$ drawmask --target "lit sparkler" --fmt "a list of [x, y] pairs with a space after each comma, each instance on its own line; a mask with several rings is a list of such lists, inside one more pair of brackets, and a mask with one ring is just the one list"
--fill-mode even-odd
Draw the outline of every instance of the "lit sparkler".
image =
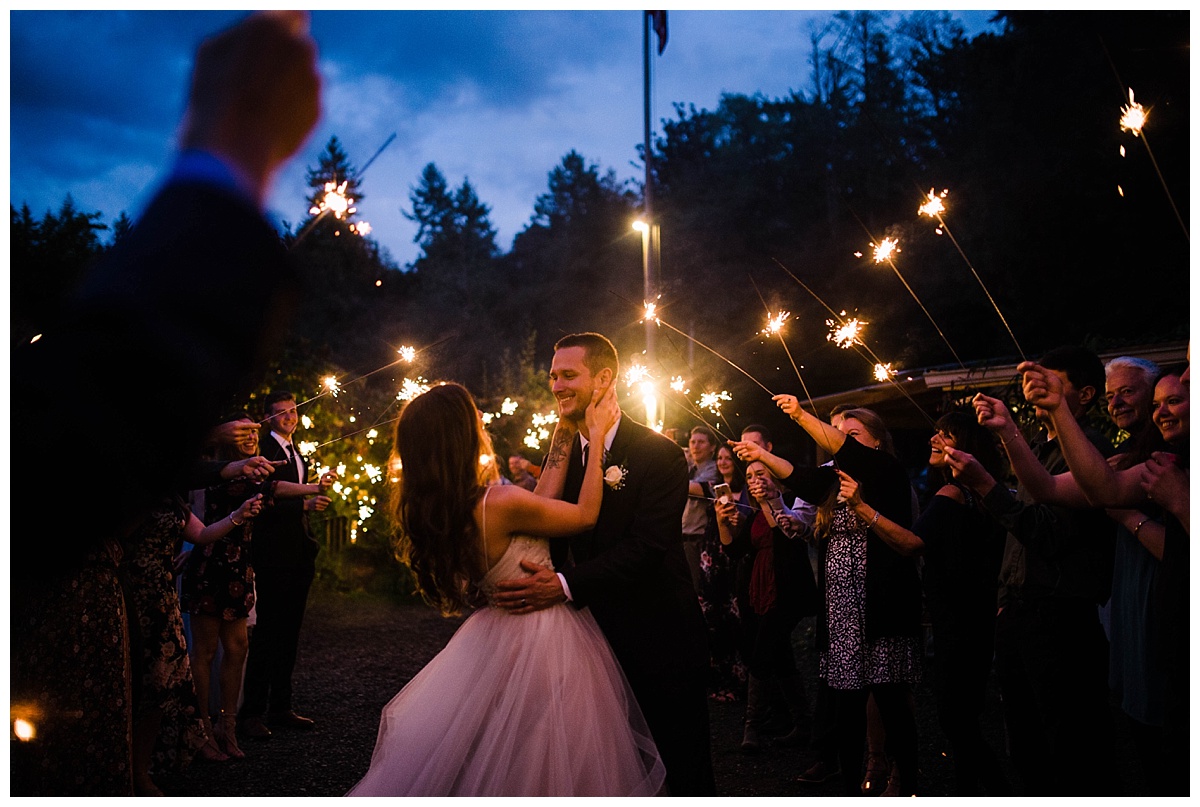
[[873, 257], [876, 264], [886, 261], [891, 261], [896, 253], [900, 252], [898, 240], [889, 238], [885, 238], [877, 245], [873, 243], [870, 245], [874, 248]]
[[1148, 120], [1149, 112], [1139, 103], [1135, 101], [1133, 89], [1128, 88], [1129, 104], [1121, 109], [1120, 127], [1122, 131], [1130, 131], [1135, 137], [1139, 137], [1145, 145], [1146, 150], [1178, 222], [1183, 230], [1186, 237], [1190, 240], [1190, 233], [1176, 205], [1151, 149], [1144, 128]]
[[[830, 326], [831, 330], [827, 337], [827, 341], [831, 341], [844, 350], [857, 345], [863, 345], [862, 336], [862, 329], [868, 322], [854, 318], [849, 320], [838, 321], [831, 319], [826, 320], [826, 324]], [[846, 312], [842, 311], [843, 317]]]
[[646, 381], [650, 380], [650, 374], [648, 368], [638, 362], [633, 362], [626, 371], [625, 376], [626, 383], [628, 387], [632, 388]]
[[325, 193], [319, 203], [310, 208], [309, 213], [314, 216], [329, 212], [336, 218], [340, 220], [346, 216], [354, 214], [357, 210], [353, 207], [355, 200], [346, 196], [345, 192], [348, 184], [348, 180], [339, 184], [333, 181], [326, 183], [324, 187]]
[[941, 219], [941, 214], [945, 212], [946, 208], [942, 200], [947, 196], [949, 190], [944, 190], [938, 195], [931, 187], [925, 202], [918, 209], [918, 213], [933, 218]]
[[349, 229], [360, 236], [364, 237], [370, 234], [373, 228], [368, 221], [361, 221], [354, 224], [351, 224]]
[[718, 358], [724, 361], [732, 367], [740, 372], [762, 389], [769, 395], [774, 396], [773, 392], [742, 368], [726, 357], [688, 333], [686, 333], [660, 318], [653, 320], [660, 325], [665, 326], [676, 333], [708, 351]]
[[501, 404], [501, 410], [502, 414], [510, 416], [516, 412], [519, 404], [507, 396]]
[[718, 392], [709, 392], [703, 393], [697, 403], [700, 408], [705, 409], [719, 416], [721, 415], [721, 403], [724, 401], [731, 401], [732, 399], [728, 391], [723, 390]]
[[429, 381], [419, 376], [415, 380], [407, 378], [403, 380], [401, 389], [396, 396], [398, 400], [407, 402], [430, 389]]
[[337, 397], [340, 391], [340, 386], [338, 380], [335, 376], [327, 376], [322, 379], [322, 384], [326, 391]]
[[671, 381], [670, 387], [673, 391], [686, 396], [691, 391], [686, 386], [685, 381], [682, 376], [674, 376]]
[[403, 361], [410, 364], [414, 361], [416, 352], [414, 347], [408, 346], [401, 346], [397, 351]]
[[1129, 87], [1129, 104], [1121, 109], [1122, 114], [1119, 122], [1122, 131], [1130, 131], [1136, 137], [1141, 135], [1148, 118], [1148, 113], [1143, 106], [1135, 101], [1133, 89]]
[[662, 324], [657, 315], [657, 304], [654, 302], [645, 302], [644, 305], [643, 321], [651, 321], [658, 324]]
[[891, 363], [884, 364], [880, 363], [876, 363], [874, 369], [874, 377], [879, 382], [886, 382], [896, 375], [897, 371], [892, 369]]
[[886, 261], [925, 314], [962, 369], [966, 370], [965, 365], [945, 335], [928, 310], [896, 266], [894, 259], [895, 254], [900, 252], [898, 239], [885, 238], [877, 245], [873, 243], [871, 245], [874, 249], [874, 262], [878, 264]]
[[930, 216], [938, 221], [939, 225], [937, 233], [947, 235], [981, 287], [1009, 334], [1023, 360], [1025, 356], [1017, 340], [1013, 331], [990, 292], [948, 227], [942, 215], [946, 209], [941, 200], [947, 196], [948, 190], [944, 189], [939, 195], [931, 188], [925, 202], [918, 209], [918, 213]]
[[781, 334], [784, 324], [790, 316], [790, 312], [784, 311], [780, 311], [778, 314], [768, 317], [767, 326], [760, 332], [764, 335], [771, 336]]

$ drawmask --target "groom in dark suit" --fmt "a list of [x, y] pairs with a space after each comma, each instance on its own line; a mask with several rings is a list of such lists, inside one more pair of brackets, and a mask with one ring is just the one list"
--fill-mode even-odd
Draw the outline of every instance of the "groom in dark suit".
[[710, 749], [705, 676], [709, 662], [705, 628], [682, 546], [682, 514], [688, 494], [687, 466], [683, 452], [674, 442], [623, 415], [607, 435], [588, 435], [584, 414], [594, 392], [601, 394], [618, 376], [618, 358], [613, 344], [601, 334], [587, 333], [566, 336], [556, 344], [551, 373], [552, 390], [559, 404], [560, 425], [546, 461], [548, 465], [570, 462], [562, 498], [576, 503], [584, 474], [584, 451], [603, 450], [606, 488], [597, 524], [590, 532], [551, 541], [552, 558], [557, 572], [530, 564], [522, 564], [532, 577], [500, 583], [496, 603], [522, 614], [569, 600], [578, 607], [589, 606], [621, 665], [646, 719], [666, 767], [670, 795], [715, 795]]

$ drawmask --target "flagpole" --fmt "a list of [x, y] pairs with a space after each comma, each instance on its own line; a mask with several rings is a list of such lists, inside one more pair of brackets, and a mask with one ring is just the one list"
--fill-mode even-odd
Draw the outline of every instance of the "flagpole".
[[[650, 302], [655, 299], [652, 265], [657, 227], [652, 211], [651, 100], [651, 40], [652, 16], [650, 12], [643, 10], [644, 123], [644, 148], [645, 174], [643, 212], [643, 219], [648, 229], [644, 237], [643, 250], [644, 302]], [[646, 331], [646, 358], [647, 366], [655, 366], [655, 333], [656, 325], [652, 318], [647, 318], [645, 323]]]

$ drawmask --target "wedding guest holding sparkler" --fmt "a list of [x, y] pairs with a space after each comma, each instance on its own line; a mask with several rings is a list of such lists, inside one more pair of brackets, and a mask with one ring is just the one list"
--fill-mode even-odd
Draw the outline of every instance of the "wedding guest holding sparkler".
[[721, 481], [715, 460], [717, 437], [707, 426], [697, 425], [691, 429], [686, 453], [688, 466], [689, 495], [682, 518], [683, 545], [696, 594], [701, 595], [701, 555], [703, 551], [705, 538], [710, 532], [712, 517], [712, 485]]
[[[823, 448], [832, 453], [834, 465], [814, 468], [793, 468], [782, 483], [806, 501], [819, 502], [814, 532], [819, 544], [818, 588], [826, 605], [818, 614], [818, 640], [822, 647], [819, 670], [836, 696], [839, 757], [846, 794], [857, 796], [862, 772], [867, 699], [872, 694], [877, 702], [897, 771], [895, 791], [902, 795], [915, 794], [917, 785], [917, 728], [910, 702], [910, 687], [919, 681], [921, 668], [921, 591], [916, 566], [911, 557], [898, 553], [878, 536], [876, 529], [882, 518], [907, 529], [912, 524], [912, 496], [907, 474], [897, 459], [881, 447], [890, 436], [880, 417], [870, 410], [860, 408], [843, 411], [838, 426], [825, 423], [803, 409], [793, 395], [777, 395], [775, 402]], [[854, 488], [866, 502], [868, 518], [865, 522], [845, 497]], [[777, 474], [787, 468], [771, 468]]]
[[[182, 576], [181, 608], [189, 614], [192, 639], [191, 654], [196, 691], [210, 740], [214, 748], [227, 757], [245, 757], [236, 740], [236, 713], [242, 686], [242, 675], [248, 649], [247, 620], [256, 598], [253, 565], [252, 522], [238, 516], [230, 531], [219, 540], [193, 549], [186, 562]], [[260, 482], [242, 477], [207, 489], [205, 521], [210, 524], [218, 523], [243, 502], [258, 501], [254, 515], [274, 505], [276, 498], [311, 496], [313, 486], [296, 484], [280, 480]], [[258, 429], [245, 428], [236, 447], [219, 449], [219, 459], [244, 459], [258, 455]], [[219, 672], [220, 718], [214, 732], [208, 710], [211, 672], [219, 645], [222, 653]], [[313, 499], [313, 509], [323, 510], [332, 500], [319, 492]], [[231, 419], [248, 427], [255, 423], [247, 414]]]
[[[1181, 724], [1175, 716], [1187, 712], [1188, 694], [1187, 665], [1187, 635], [1186, 582], [1173, 584], [1170, 576], [1177, 572], [1186, 581], [1186, 570], [1178, 558], [1186, 556], [1186, 540], [1176, 543], [1175, 561], [1169, 564], [1165, 546], [1167, 535], [1186, 533], [1186, 497], [1175, 497], [1175, 504], [1183, 503], [1184, 508], [1163, 508], [1147, 489], [1149, 476], [1158, 479], [1165, 469], [1169, 478], [1186, 481], [1189, 426], [1186, 375], [1167, 374], [1156, 383], [1153, 400], [1153, 419], [1172, 453], [1142, 451], [1111, 465], [1100, 451], [1092, 447], [1070, 404], [1070, 387], [1043, 361], [1041, 365], [1026, 363], [1020, 366], [1026, 397], [1045, 413], [1057, 432], [1068, 470], [1053, 474], [1038, 465], [999, 401], [978, 395], [976, 403], [980, 421], [1004, 435], [1019, 479], [1038, 500], [1053, 504], [1081, 506], [1089, 502], [1109, 507], [1108, 513], [1161, 561], [1153, 594], [1155, 618], [1147, 630], [1161, 629], [1162, 671], [1148, 686], [1162, 689], [1164, 727], [1161, 765], [1147, 772], [1160, 780], [1152, 790], [1174, 795], [1188, 791], [1186, 755], [1188, 744], [1186, 720]], [[961, 473], [969, 478], [980, 475], [967, 458], [962, 461]], [[1182, 592], [1171, 605], [1163, 606], [1163, 592]]]
[[785, 504], [781, 487], [762, 462], [751, 462], [746, 469], [746, 486], [753, 498], [753, 511], [737, 521], [737, 529], [731, 527], [732, 502], [722, 504], [723, 517], [718, 519], [720, 542], [736, 553], [746, 555], [751, 567], [744, 606], [739, 609], [749, 670], [742, 751], [759, 751], [771, 689], [781, 694], [791, 718], [792, 730], [777, 741], [783, 745], [797, 745], [808, 735], [811, 710], [796, 665], [790, 636], [801, 618], [816, 613], [816, 592], [804, 540], [810, 533]]
[[[1107, 684], [1108, 648], [1096, 607], [1108, 599], [1112, 580], [1114, 532], [1104, 513], [1082, 496], [1071, 498], [1046, 495], [1038, 479], [1060, 479], [1080, 441], [1111, 472], [1104, 456], [1112, 450], [1101, 434], [1078, 425], [1104, 385], [1103, 365], [1092, 351], [1068, 345], [1046, 353], [1040, 365], [1022, 364], [1019, 368], [1035, 367], [1042, 384], [1055, 390], [1054, 396], [1035, 392], [1026, 373], [1026, 392], [1042, 430], [1031, 446], [1025, 442], [1001, 401], [977, 395], [975, 403], [979, 423], [998, 433], [1020, 483], [1015, 496], [967, 453], [948, 448], [945, 455], [959, 481], [973, 489], [989, 514], [1008, 530], [1000, 576], [995, 659], [1013, 761], [1025, 795], [1110, 794], [1121, 789], [1111, 776], [1080, 775], [1084, 772], [1114, 771], [1113, 735]], [[1068, 437], [1064, 414], [1069, 411], [1074, 429]]]
[[[931, 441], [930, 467], [943, 473], [946, 481], [910, 530], [882, 516], [876, 524], [876, 534], [899, 553], [924, 557], [923, 575], [933, 625], [935, 689], [939, 721], [950, 746], [958, 795], [1010, 795], [1012, 789], [995, 754], [982, 735], [980, 723], [992, 662], [998, 576], [1007, 532], [985, 512], [975, 491], [953, 479], [947, 451], [969, 452], [995, 478], [1004, 478], [1005, 469], [994, 435], [978, 423], [972, 413], [950, 412], [938, 419]], [[842, 493], [860, 519], [873, 519], [871, 507], [862, 501], [860, 485], [852, 479], [842, 485]]]
[[150, 775], [151, 768], [160, 771], [186, 768], [196, 751], [212, 762], [229, 758], [213, 743], [210, 725], [201, 719], [175, 583], [173, 560], [184, 540], [197, 545], [210, 545], [258, 513], [262, 504], [257, 496], [245, 500], [224, 518], [206, 527], [178, 496], [172, 496], [154, 509], [124, 543], [121, 565], [130, 611], [130, 646], [133, 694], [132, 751], [133, 794], [141, 796], [163, 796]]
[[[13, 585], [11, 711], [21, 722], [21, 739], [13, 743], [13, 795], [132, 795], [128, 634], [116, 567], [120, 545], [170, 492], [186, 488], [186, 477], [199, 451], [205, 425], [260, 367], [286, 329], [288, 264], [277, 232], [261, 211], [276, 172], [299, 149], [317, 120], [320, 103], [315, 48], [304, 12], [271, 11], [254, 14], [203, 43], [197, 52], [180, 140], [183, 150], [165, 183], [125, 239], [90, 269], [75, 295], [39, 341], [13, 349], [11, 371], [23, 390], [10, 404], [15, 428], [11, 448], [33, 479], [56, 479], [64, 457], [90, 457], [123, 485], [78, 486], [67, 498], [56, 485], [32, 486], [23, 502], [35, 513], [56, 513], [67, 523], [89, 523], [89, 529], [63, 530], [54, 541], [21, 541], [12, 546]], [[78, 417], [80, 389], [89, 391], [88, 416], [103, 429], [62, 429]], [[144, 411], [171, 413], [174, 430], [147, 429]], [[114, 360], [137, 373], [137, 384], [114, 383]], [[88, 631], [77, 631], [82, 615], [88, 615]]]

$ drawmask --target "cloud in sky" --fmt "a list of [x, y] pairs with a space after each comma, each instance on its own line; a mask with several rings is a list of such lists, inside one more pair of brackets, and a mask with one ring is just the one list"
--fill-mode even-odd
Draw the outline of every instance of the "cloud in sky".
[[[324, 113], [311, 139], [280, 176], [268, 206], [277, 218], [295, 223], [305, 216], [305, 174], [332, 134], [338, 136], [354, 164], [362, 166], [394, 132], [397, 136], [364, 175], [360, 217], [372, 222], [373, 235], [401, 265], [416, 258], [415, 227], [400, 214], [424, 165], [434, 161], [453, 187], [467, 178], [490, 207], [502, 250], [529, 221], [536, 197], [547, 190], [547, 175], [572, 148], [622, 179], [640, 179], [636, 150], [643, 138], [642, 12], [626, 11], [543, 11], [313, 12], [313, 34], [318, 43], [324, 87]], [[13, 11], [10, 15], [10, 203], [28, 203], [36, 216], [59, 205], [68, 192], [84, 210], [99, 210], [105, 221], [140, 210], [171, 157], [193, 52], [203, 38], [241, 18], [245, 12]], [[811, 31], [829, 19], [829, 12], [773, 11], [670, 11], [668, 49], [654, 61], [653, 122], [674, 116], [674, 102], [712, 110], [724, 91], [780, 97], [806, 88]], [[971, 35], [985, 29], [992, 11], [955, 12]]]

